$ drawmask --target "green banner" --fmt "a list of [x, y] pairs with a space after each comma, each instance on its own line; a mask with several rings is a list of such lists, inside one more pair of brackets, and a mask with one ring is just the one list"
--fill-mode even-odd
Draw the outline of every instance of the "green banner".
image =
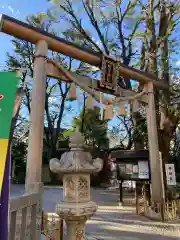
[[0, 72], [0, 194], [1, 192], [3, 179], [4, 175], [4, 171], [8, 146], [10, 130], [14, 106], [14, 102], [16, 93], [16, 89], [18, 85], [19, 77], [16, 76], [16, 72]]
[[17, 84], [18, 86], [19, 77], [16, 76], [16, 72], [0, 72], [0, 139], [5, 139], [9, 138], [10, 127], [12, 118], [14, 103], [16, 92]]

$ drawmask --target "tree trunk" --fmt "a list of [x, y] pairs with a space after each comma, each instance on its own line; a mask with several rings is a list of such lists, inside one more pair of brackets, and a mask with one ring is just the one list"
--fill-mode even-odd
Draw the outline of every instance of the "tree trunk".
[[[162, 97], [161, 102], [161, 106], [160, 110], [161, 114], [160, 125], [159, 140], [160, 146], [160, 150], [162, 154], [163, 172], [164, 183], [165, 191], [165, 198], [167, 198], [167, 185], [165, 168], [165, 164], [169, 162], [170, 156], [169, 152], [170, 148], [171, 134], [171, 130], [170, 128], [171, 122], [169, 118], [168, 106], [170, 101], [170, 98], [169, 91], [163, 91], [161, 95]], [[160, 20], [159, 27], [160, 50], [161, 56], [160, 60], [161, 70], [161, 81], [164, 81], [168, 86], [169, 84], [169, 61], [168, 57], [169, 57], [168, 51], [169, 53], [168, 44], [168, 36], [169, 14], [167, 11], [166, 1], [161, 0]]]
[[[144, 149], [144, 137], [140, 134], [138, 132], [136, 135], [138, 134], [138, 136], [139, 137], [135, 136], [134, 143], [134, 148], [135, 150], [139, 150]], [[135, 192], [136, 203], [139, 202], [138, 201], [142, 196], [142, 192], [143, 182], [141, 181], [136, 181], [136, 185]], [[139, 112], [135, 112], [134, 114], [133, 112], [133, 120], [135, 129], [137, 129], [138, 128], [141, 123], [142, 125], [142, 117], [140, 113]], [[136, 209], [136, 213], [137, 211], [138, 213], [138, 209]], [[136, 205], [136, 208], [138, 207], [137, 204]]]

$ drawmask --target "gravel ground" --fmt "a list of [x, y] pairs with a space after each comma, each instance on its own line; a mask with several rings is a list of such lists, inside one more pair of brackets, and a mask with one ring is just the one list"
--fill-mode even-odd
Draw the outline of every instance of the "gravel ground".
[[[92, 200], [96, 202], [99, 206], [97, 214], [91, 219], [87, 222], [86, 229], [86, 239], [89, 240], [154, 240], [180, 240], [180, 222], [176, 222], [166, 223], [154, 222], [142, 216], [137, 216], [135, 213], [135, 209], [131, 207], [118, 207], [118, 190], [112, 190], [92, 189]], [[62, 188], [45, 187], [43, 199], [43, 207], [45, 211], [50, 212], [54, 212], [55, 206], [57, 201], [63, 199], [63, 193]], [[23, 186], [12, 186], [11, 191], [11, 196], [17, 196], [23, 194]]]

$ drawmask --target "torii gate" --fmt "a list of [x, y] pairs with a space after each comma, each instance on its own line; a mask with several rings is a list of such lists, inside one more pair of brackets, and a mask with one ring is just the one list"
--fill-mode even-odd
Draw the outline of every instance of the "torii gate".
[[[31, 191], [30, 186], [34, 183], [36, 183], [37, 189], [41, 181], [42, 157], [43, 134], [44, 128], [44, 114], [45, 92], [45, 82], [46, 77], [52, 77], [61, 80], [70, 82], [74, 81], [85, 88], [84, 89], [91, 93], [92, 82], [94, 90], [108, 93], [109, 89], [103, 89], [98, 86], [98, 81], [90, 79], [86, 77], [79, 76], [77, 81], [77, 75], [73, 73], [65, 71], [59, 64], [51, 61], [49, 62], [47, 58], [48, 49], [74, 58], [92, 65], [101, 68], [102, 57], [102, 53], [98, 53], [78, 46], [63, 39], [52, 35], [44, 31], [5, 15], [2, 15], [0, 21], [0, 31], [23, 40], [36, 44], [36, 50], [34, 64], [33, 86], [32, 93], [31, 128], [29, 139], [27, 163], [26, 188], [27, 192]], [[140, 82], [144, 87], [145, 96], [142, 94], [137, 96], [139, 100], [147, 104], [147, 109], [148, 137], [150, 158], [152, 193], [152, 200], [155, 202], [160, 202], [164, 201], [164, 189], [162, 167], [159, 154], [158, 138], [155, 107], [154, 96], [154, 88], [158, 88], [164, 90], [168, 89], [168, 86], [157, 79], [154, 75], [142, 72], [142, 71], [132, 68], [120, 63], [119, 69], [120, 75]], [[115, 94], [121, 97], [125, 96], [131, 99], [136, 94], [131, 91], [121, 89], [119, 93]], [[97, 100], [98, 96], [94, 96]]]

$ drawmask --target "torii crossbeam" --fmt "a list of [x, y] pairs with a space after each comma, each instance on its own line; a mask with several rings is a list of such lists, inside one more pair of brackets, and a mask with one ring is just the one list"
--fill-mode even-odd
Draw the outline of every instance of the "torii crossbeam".
[[[53, 35], [39, 28], [34, 27], [28, 24], [21, 21], [15, 19], [6, 15], [1, 15], [0, 24], [0, 31], [10, 35], [18, 38], [32, 43], [37, 44], [37, 42], [41, 40], [45, 40], [48, 45], [48, 49], [56, 52], [61, 53], [67, 56], [70, 56], [76, 59], [87, 63], [91, 65], [101, 67], [102, 53], [98, 52], [92, 51], [88, 49], [67, 41], [59, 37]], [[161, 81], [159, 81], [157, 77], [153, 75], [136, 69], [125, 65], [125, 64], [120, 63], [120, 75], [138, 81], [142, 84], [148, 83], [149, 82], [153, 82], [154, 86], [155, 86], [161, 89], [166, 89], [169, 87]]]

